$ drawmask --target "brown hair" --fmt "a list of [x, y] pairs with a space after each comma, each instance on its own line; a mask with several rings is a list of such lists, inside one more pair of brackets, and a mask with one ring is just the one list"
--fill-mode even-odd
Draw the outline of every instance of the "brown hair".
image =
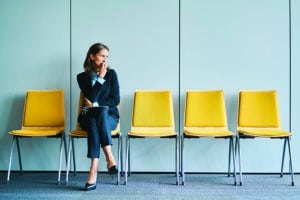
[[104, 49], [107, 49], [105, 50], [109, 51], [109, 48], [105, 45], [101, 43], [96, 43], [92, 45], [89, 49], [86, 55], [86, 57], [83, 65], [85, 72], [90, 72], [94, 67], [94, 62], [90, 59], [90, 55], [92, 55], [96, 54], [100, 51]]

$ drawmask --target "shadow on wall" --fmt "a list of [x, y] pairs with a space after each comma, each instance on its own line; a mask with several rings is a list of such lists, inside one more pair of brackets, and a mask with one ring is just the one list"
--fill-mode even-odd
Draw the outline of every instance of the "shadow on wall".
[[25, 97], [26, 93], [25, 92], [23, 96], [17, 96], [13, 99], [12, 100], [13, 103], [12, 104], [11, 111], [7, 117], [8, 118], [7, 125], [7, 132], [13, 129], [20, 129], [22, 125], [22, 121], [23, 115], [24, 105]]
[[125, 135], [126, 135], [129, 130], [130, 130], [131, 122], [132, 111], [133, 97], [134, 92], [131, 93], [133, 94], [123, 95], [121, 93], [121, 99], [119, 107], [120, 114], [121, 130], [124, 136]]
[[[25, 95], [25, 92], [23, 96], [16, 96], [9, 99], [3, 101], [7, 107], [11, 106], [10, 112], [8, 113], [6, 115], [1, 122], [3, 126], [3, 130], [4, 130], [0, 135], [0, 144], [1, 148], [0, 157], [0, 166], [6, 168], [8, 165], [9, 151], [12, 140], [12, 138], [7, 132], [13, 129], [17, 129], [21, 128], [22, 123], [23, 111]], [[5, 113], [0, 113], [4, 114], [5, 116]], [[3, 123], [8, 122], [5, 124]], [[7, 158], [7, 163], [6, 161]]]

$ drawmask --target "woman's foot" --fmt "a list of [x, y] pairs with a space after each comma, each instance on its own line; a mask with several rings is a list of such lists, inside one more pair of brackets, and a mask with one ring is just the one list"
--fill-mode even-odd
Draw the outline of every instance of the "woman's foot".
[[117, 169], [116, 165], [112, 165], [114, 166], [108, 167], [108, 172], [110, 175], [114, 175], [118, 173], [118, 167]]
[[85, 186], [85, 190], [88, 191], [96, 189], [97, 174], [97, 170], [90, 170]]
[[85, 190], [88, 191], [96, 189], [96, 182], [95, 182], [91, 184], [90, 183], [86, 183], [85, 186]]

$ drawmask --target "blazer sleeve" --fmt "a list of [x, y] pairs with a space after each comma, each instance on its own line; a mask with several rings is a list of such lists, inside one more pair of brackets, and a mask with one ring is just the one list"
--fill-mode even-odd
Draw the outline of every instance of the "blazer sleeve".
[[96, 81], [95, 85], [92, 88], [91, 81], [91, 80], [89, 76], [84, 72], [81, 73], [77, 75], [77, 80], [79, 87], [83, 93], [86, 98], [93, 103], [96, 102], [101, 92], [102, 86], [99, 82]]

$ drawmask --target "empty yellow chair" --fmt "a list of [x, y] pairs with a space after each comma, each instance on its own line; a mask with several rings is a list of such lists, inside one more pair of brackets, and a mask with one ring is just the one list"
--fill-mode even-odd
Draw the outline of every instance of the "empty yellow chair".
[[59, 164], [58, 177], [58, 182], [60, 182], [61, 166], [63, 147], [63, 145], [66, 151], [65, 130], [65, 113], [64, 98], [64, 94], [63, 90], [28, 90], [26, 94], [23, 115], [22, 126], [20, 130], [12, 130], [8, 133], [13, 136], [13, 140], [11, 148], [7, 178], [8, 183], [10, 179], [11, 163], [12, 163], [13, 151], [15, 143], [16, 141], [17, 145], [18, 155], [19, 159], [20, 171], [23, 172], [21, 158], [21, 154], [19, 143], [19, 138], [49, 137], [61, 137], [60, 148]]
[[126, 154], [125, 177], [125, 184], [127, 184], [128, 168], [128, 164], [130, 161], [129, 153], [130, 151], [130, 138], [175, 138], [175, 158], [176, 184], [179, 185], [178, 162], [178, 143], [179, 137], [175, 130], [174, 118], [173, 105], [172, 95], [171, 91], [165, 90], [137, 90], [134, 94], [134, 100], [133, 104], [132, 117], [131, 128], [127, 135], [126, 142]]
[[235, 157], [234, 146], [234, 139], [235, 135], [230, 131], [228, 130], [227, 123], [227, 119], [225, 102], [224, 95], [222, 90], [189, 90], [186, 92], [185, 105], [184, 124], [184, 128], [183, 133], [181, 137], [181, 160], [182, 180], [182, 184], [185, 184], [184, 154], [184, 142], [185, 138], [222, 138], [229, 139], [229, 151], [228, 172], [228, 176], [230, 174], [231, 153], [233, 157], [234, 175], [234, 185], [236, 185]]
[[[71, 154], [72, 152], [73, 162], [74, 174], [76, 174], [76, 170], [75, 151], [74, 138], [87, 138], [87, 132], [85, 131], [81, 128], [79, 123], [77, 121], [76, 125], [76, 129], [69, 132], [69, 144], [68, 153], [67, 166], [66, 179], [66, 183], [68, 183], [70, 166], [71, 158]], [[123, 170], [122, 147], [122, 134], [120, 128], [120, 122], [119, 122], [116, 128], [116, 129], [111, 132], [112, 138], [117, 138], [118, 140], [118, 167], [117, 180], [117, 184], [119, 184], [120, 180], [120, 174]], [[80, 93], [80, 95], [78, 105], [78, 114], [80, 113], [84, 105], [84, 98], [85, 100], [83, 93]], [[120, 170], [121, 167], [121, 172]]]
[[291, 148], [290, 143], [290, 138], [292, 134], [288, 131], [281, 129], [280, 124], [280, 118], [277, 99], [277, 94], [276, 90], [243, 90], [239, 92], [238, 114], [237, 123], [237, 129], [238, 137], [236, 141], [236, 145], [238, 152], [239, 166], [240, 172], [240, 185], [242, 185], [242, 175], [240, 153], [240, 139], [260, 137], [261, 138], [284, 139], [283, 152], [282, 159], [281, 172], [281, 176], [283, 173], [283, 167], [286, 144], [288, 144], [290, 170], [292, 182], [292, 185], [294, 185], [294, 176], [292, 164]]

